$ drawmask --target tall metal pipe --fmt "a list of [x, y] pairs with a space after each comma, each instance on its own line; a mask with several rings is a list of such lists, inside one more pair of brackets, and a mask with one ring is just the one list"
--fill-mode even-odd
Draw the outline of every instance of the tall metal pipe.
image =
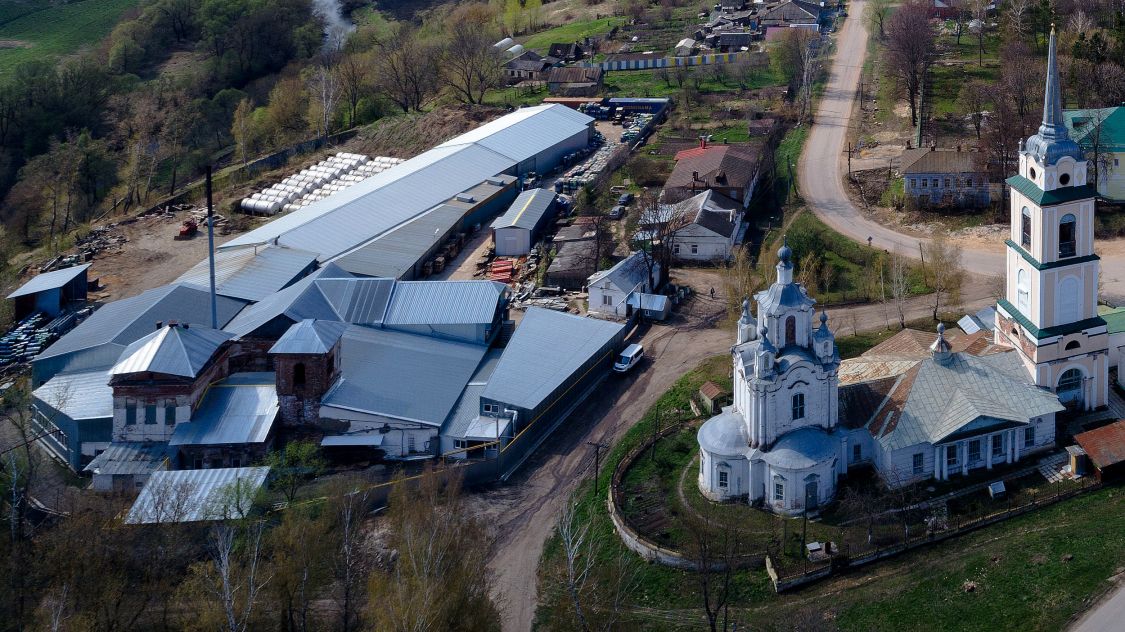
[[212, 186], [212, 168], [209, 164], [206, 169], [207, 226], [208, 238], [211, 316], [211, 325], [212, 329], [218, 329], [215, 258], [213, 224], [214, 220], [213, 211]]

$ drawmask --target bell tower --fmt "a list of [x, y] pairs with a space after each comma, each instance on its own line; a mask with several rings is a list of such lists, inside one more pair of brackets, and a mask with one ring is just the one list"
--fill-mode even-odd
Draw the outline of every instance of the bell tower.
[[1070, 137], [1064, 124], [1057, 61], [1055, 30], [1050, 35], [1043, 117], [1038, 131], [1020, 146], [1018, 174], [1009, 178], [1011, 233], [1006, 242], [1006, 297], [998, 302], [995, 342], [1016, 348], [1036, 385], [1055, 391], [1064, 404], [1083, 411], [1105, 405], [1108, 397], [1108, 337], [1105, 322], [1097, 314], [1099, 258], [1094, 251], [1094, 187], [1087, 182], [1087, 163], [1078, 145]]

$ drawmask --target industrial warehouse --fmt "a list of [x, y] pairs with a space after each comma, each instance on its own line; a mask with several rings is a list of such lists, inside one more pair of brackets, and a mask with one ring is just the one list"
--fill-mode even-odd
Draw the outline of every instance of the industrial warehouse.
[[486, 228], [516, 200], [529, 174], [546, 173], [588, 148], [595, 138], [590, 117], [558, 104], [521, 109], [306, 204], [220, 246], [215, 253], [215, 294], [210, 293], [210, 262], [202, 261], [171, 284], [107, 304], [32, 360], [33, 401], [46, 446], [74, 469], [90, 473], [98, 490], [135, 490], [160, 471], [246, 468], [288, 436], [316, 437], [327, 454], [339, 460], [408, 462], [445, 458], [467, 463], [496, 461], [495, 476], [506, 478], [606, 375], [629, 327], [544, 309], [528, 308], [518, 326], [509, 316], [510, 288], [494, 281], [422, 281], [469, 232]]

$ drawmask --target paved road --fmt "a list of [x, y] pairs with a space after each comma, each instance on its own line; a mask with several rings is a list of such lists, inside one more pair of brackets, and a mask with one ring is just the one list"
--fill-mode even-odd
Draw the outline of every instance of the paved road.
[[[845, 191], [844, 172], [847, 135], [855, 103], [861, 71], [867, 51], [868, 34], [862, 18], [866, 0], [854, 0], [849, 7], [849, 16], [837, 38], [837, 50], [824, 95], [820, 101], [806, 145], [798, 165], [798, 178], [802, 196], [820, 219], [837, 231], [859, 242], [864, 242], [871, 236], [873, 246], [917, 257], [920, 238], [905, 234], [866, 218], [851, 202]], [[1103, 294], [1113, 297], [1125, 297], [1125, 250], [1120, 239], [1112, 242], [1100, 241], [1098, 250], [1102, 258]], [[990, 274], [1002, 273], [1004, 269], [1004, 246], [998, 238], [995, 243], [964, 242], [962, 264], [971, 272]]]
[[1095, 608], [1082, 617], [1075, 625], [1070, 628], [1070, 632], [1115, 632], [1121, 630], [1125, 625], [1125, 583], [1123, 583], [1109, 595], [1098, 603]]

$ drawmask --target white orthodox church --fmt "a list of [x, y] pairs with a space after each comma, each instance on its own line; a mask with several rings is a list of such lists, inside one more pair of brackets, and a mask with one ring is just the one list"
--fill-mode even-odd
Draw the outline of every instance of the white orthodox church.
[[1050, 42], [1043, 124], [1020, 150], [1019, 174], [1007, 180], [1012, 190], [1012, 236], [1007, 242], [1007, 299], [998, 302], [996, 330], [947, 338], [942, 324], [935, 335], [907, 329], [858, 357], [841, 362], [824, 311], [816, 318], [813, 299], [793, 277], [792, 251], [786, 245], [779, 249], [776, 282], [757, 296], [757, 319], [751, 313], [750, 300], [744, 302], [733, 353], [733, 404], [703, 424], [698, 432], [700, 451], [699, 488], [712, 500], [741, 499], [789, 516], [814, 511], [835, 497], [837, 478], [858, 464], [871, 465], [892, 488], [928, 479], [940, 480], [1019, 460], [1054, 446], [1056, 414], [1068, 407], [1090, 409], [1104, 405], [1108, 396], [1107, 326], [1096, 314], [1099, 263], [1093, 251], [1094, 189], [1086, 184], [1086, 160], [1063, 126], [1054, 33]]

